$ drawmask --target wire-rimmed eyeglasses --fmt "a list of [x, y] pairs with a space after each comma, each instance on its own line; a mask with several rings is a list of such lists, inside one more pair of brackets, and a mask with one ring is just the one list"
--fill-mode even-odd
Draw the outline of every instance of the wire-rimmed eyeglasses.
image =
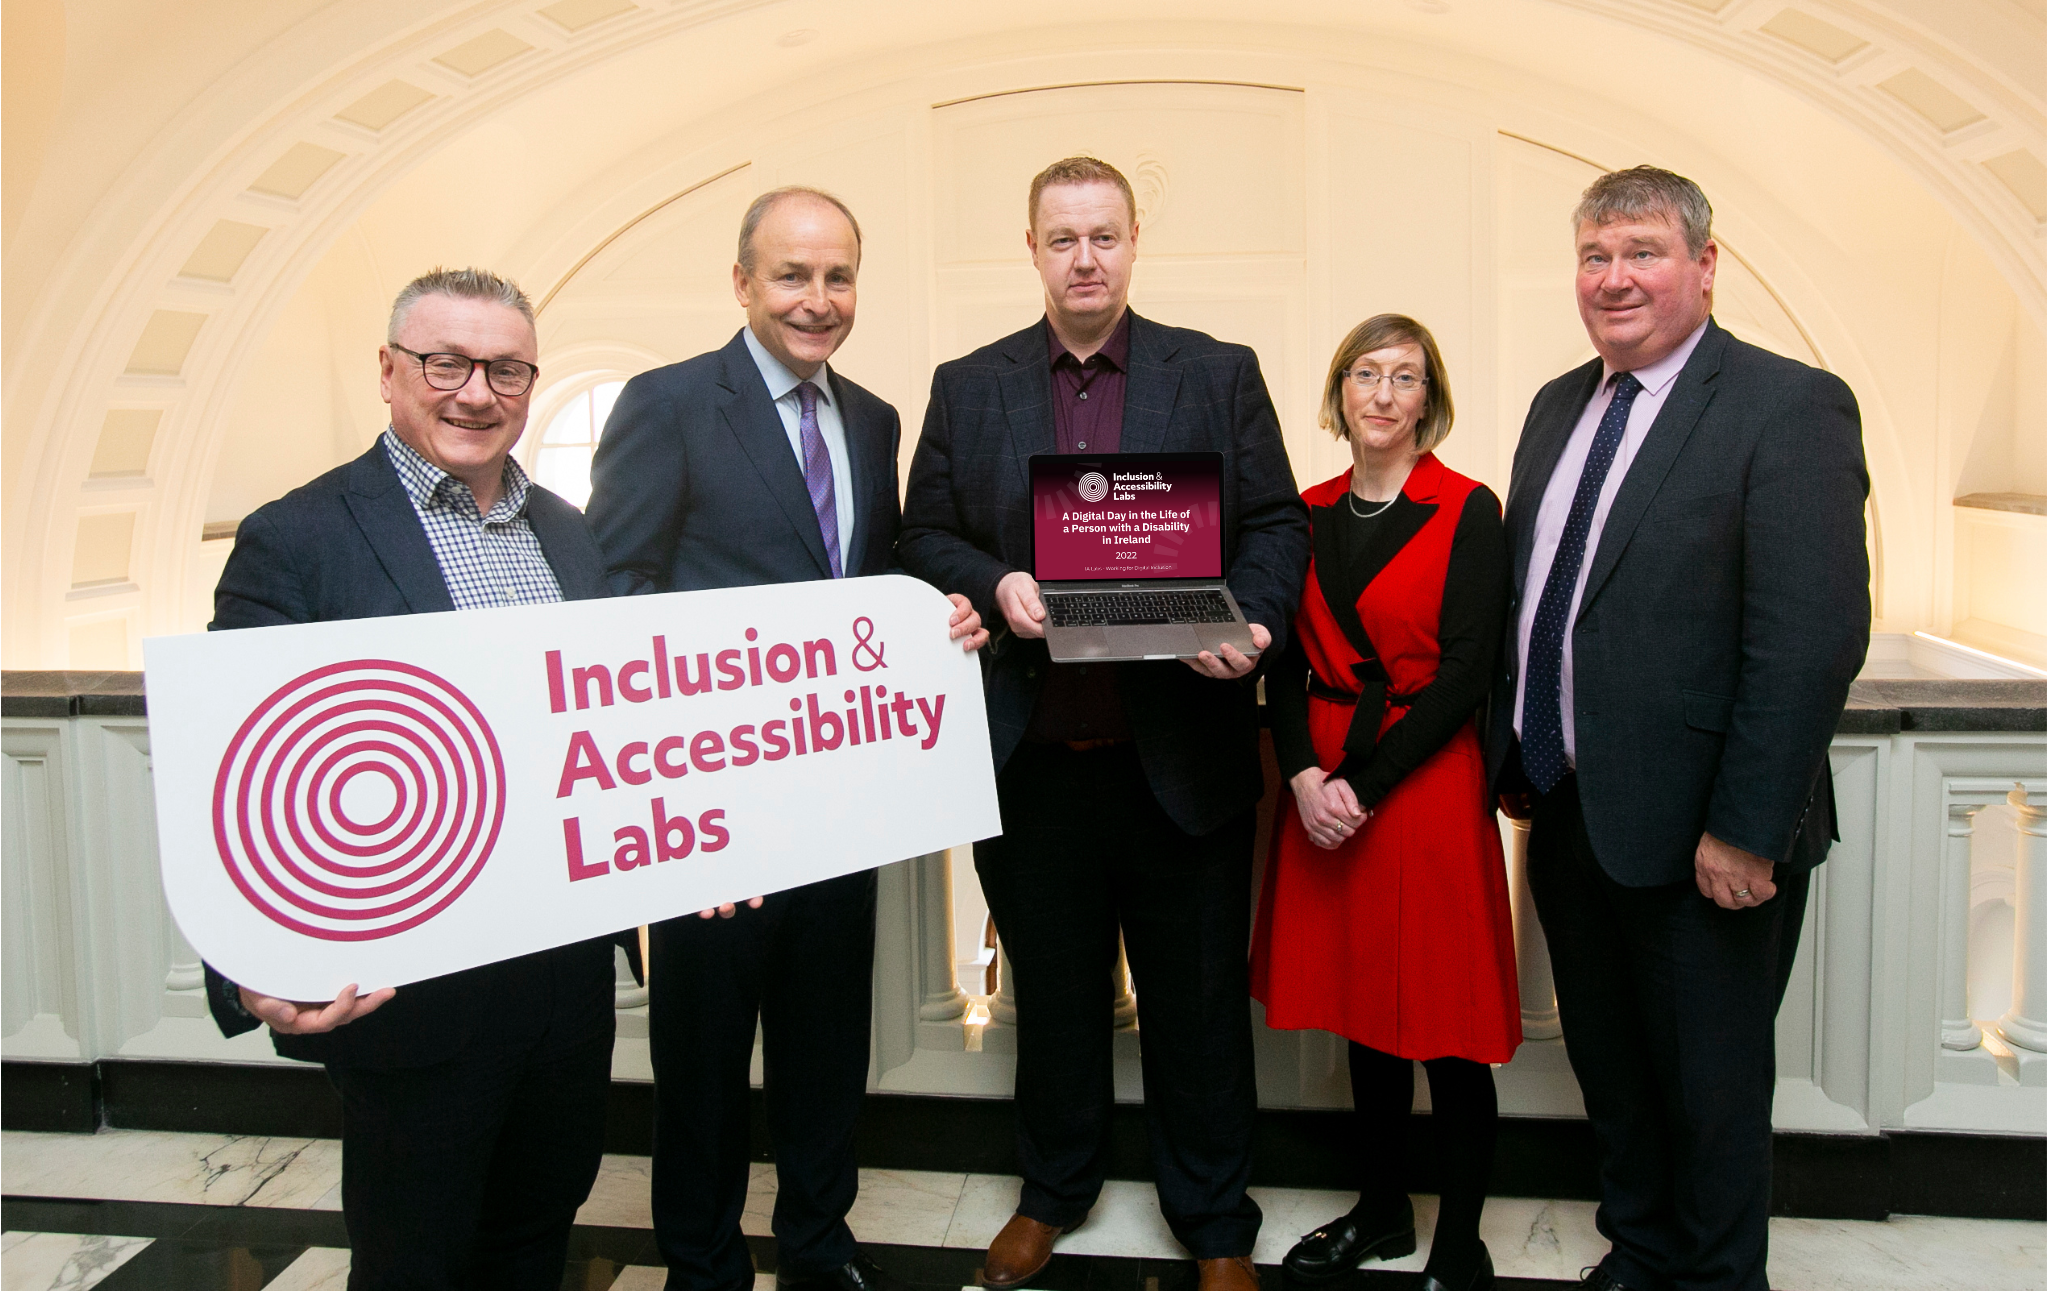
[[540, 372], [536, 365], [515, 359], [478, 360], [458, 353], [419, 353], [394, 343], [387, 343], [389, 348], [411, 356], [420, 363], [423, 378], [430, 387], [443, 391], [461, 390], [479, 365], [484, 368], [487, 384], [498, 395], [509, 399], [528, 393]]
[[1362, 366], [1349, 369], [1344, 373], [1345, 377], [1363, 391], [1374, 391], [1383, 379], [1389, 381], [1393, 390], [1400, 394], [1410, 394], [1427, 384], [1428, 378], [1411, 372], [1399, 372], [1386, 375]]

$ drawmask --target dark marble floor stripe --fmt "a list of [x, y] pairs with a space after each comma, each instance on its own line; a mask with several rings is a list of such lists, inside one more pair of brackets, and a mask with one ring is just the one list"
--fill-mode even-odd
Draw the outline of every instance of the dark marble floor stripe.
[[[347, 1233], [339, 1212], [277, 1208], [10, 1196], [0, 1199], [0, 1227], [10, 1230], [150, 1237], [156, 1242], [99, 1285], [106, 1291], [257, 1291], [310, 1246], [347, 1247]], [[1197, 1291], [1196, 1267], [1191, 1261], [1060, 1253], [1032, 1283], [1033, 1291]], [[625, 1266], [661, 1264], [651, 1229], [578, 1225], [572, 1235], [563, 1291], [603, 1291]], [[983, 1258], [980, 1250], [869, 1243], [863, 1249], [897, 1280], [921, 1291], [955, 1290], [973, 1284]], [[1344, 1291], [1406, 1291], [1422, 1281], [1418, 1273], [1363, 1271]], [[757, 1269], [767, 1274], [776, 1271], [775, 1242], [769, 1237], [747, 1238]], [[1572, 1284], [1542, 1280], [1500, 1279], [1502, 1291], [1547, 1291]], [[1260, 1266], [1264, 1286], [1280, 1291], [1283, 1273], [1278, 1266]]]

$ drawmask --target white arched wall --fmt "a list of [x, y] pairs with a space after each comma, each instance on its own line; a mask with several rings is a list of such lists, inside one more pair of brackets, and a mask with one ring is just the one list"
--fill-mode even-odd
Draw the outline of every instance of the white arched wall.
[[[245, 40], [243, 61], [164, 94], [182, 108], [124, 164], [120, 147], [75, 153], [119, 124], [85, 99], [89, 22], [65, 30], [65, 99], [25, 209], [8, 202], [6, 386], [6, 655], [8, 666], [132, 664], [139, 634], [193, 628], [216, 562], [199, 532], [358, 449], [381, 422], [367, 372], [384, 302], [405, 278], [433, 261], [492, 263], [546, 293], [643, 212], [740, 163], [748, 168], [677, 202], [599, 252], [548, 307], [547, 347], [610, 343], [589, 326], [605, 266], [670, 224], [703, 216], [711, 249], [751, 190], [799, 178], [852, 191], [876, 177], [842, 169], [850, 136], [892, 140], [898, 168], [860, 207], [871, 236], [861, 324], [844, 363], [916, 421], [929, 368], [1030, 303], [1021, 266], [936, 262], [944, 103], [999, 91], [1096, 81], [1232, 81], [1291, 87], [1300, 101], [1300, 251], [1260, 267], [1183, 264], [1149, 246], [1140, 300], [1252, 293], [1277, 298], [1269, 376], [1301, 461], [1320, 471], [1302, 413], [1322, 355], [1357, 309], [1334, 286], [1358, 212], [1400, 198], [1372, 228], [1392, 244], [1362, 281], [1391, 297], [1405, 280], [1430, 309], [1465, 301], [1459, 455], [1496, 482], [1532, 382], [1581, 354], [1561, 276], [1545, 304], [1537, 223], [1502, 215], [1570, 193], [1573, 156], [1609, 165], [1652, 159], [1696, 176], [1716, 199], [1724, 235], [1755, 273], [1730, 323], [1793, 353], [1792, 333], [1861, 396], [1887, 556], [1881, 593], [1889, 626], [1948, 628], [1948, 501], [1968, 473], [2024, 482], [2038, 474], [2041, 273], [2039, 68], [2013, 50], [2040, 48], [2040, 23], [1995, 5], [1798, 5], [1861, 47], [1824, 57], [1778, 3], [1418, 1], [1403, 5], [1290, 4], [1244, 26], [1222, 5], [1127, 6], [1124, 23], [1089, 28], [1086, 44], [1008, 13], [927, 5], [645, 4], [568, 31], [607, 0], [550, 5], [352, 6], [347, 17], [274, 3], [253, 28], [246, 12], [193, 6], [187, 21]], [[1462, 191], [1403, 193], [1344, 161], [1339, 142], [1372, 127], [1442, 136], [1467, 152]], [[1943, 132], [1893, 91], [1910, 68], [1982, 116]], [[677, 265], [676, 296], [640, 305], [658, 313], [701, 291], [704, 335], [727, 333], [737, 314]], [[1464, 254], [1446, 255], [1439, 208], [1465, 222]], [[636, 350], [674, 358], [690, 332]], [[958, 310], [980, 289], [988, 311], [971, 322]], [[1557, 333], [1554, 356], [1514, 340]], [[1523, 308], [1554, 319], [1550, 329], [1514, 322]], [[1418, 236], [1437, 254], [1395, 261]], [[150, 63], [132, 35], [121, 56]], [[1211, 330], [1244, 335], [1212, 311]]]

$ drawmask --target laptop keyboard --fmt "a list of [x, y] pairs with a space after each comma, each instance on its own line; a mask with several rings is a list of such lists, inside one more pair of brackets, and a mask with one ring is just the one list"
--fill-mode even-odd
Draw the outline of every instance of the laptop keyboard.
[[1128, 626], [1172, 624], [1230, 623], [1235, 617], [1223, 592], [1215, 589], [1132, 591], [1042, 594], [1051, 626], [1061, 627]]

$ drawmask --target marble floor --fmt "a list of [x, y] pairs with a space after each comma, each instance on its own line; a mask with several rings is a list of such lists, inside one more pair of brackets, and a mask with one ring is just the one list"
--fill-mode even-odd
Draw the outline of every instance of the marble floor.
[[[333, 1141], [137, 1131], [105, 1131], [89, 1136], [11, 1132], [0, 1135], [1, 1291], [261, 1288], [341, 1290], [349, 1258], [339, 1210], [340, 1153]], [[1781, 1291], [2042, 1291], [2047, 1257], [2043, 1223], [1901, 1216], [1882, 1222], [1774, 1219], [1770, 1282]], [[866, 1169], [850, 1226], [886, 1269], [919, 1288], [958, 1287], [972, 1281], [980, 1252], [1012, 1211], [1018, 1181], [1003, 1176]], [[1066, 1238], [1037, 1286], [1048, 1291], [1192, 1291], [1192, 1271], [1161, 1217], [1150, 1185], [1113, 1180], [1087, 1223]], [[580, 1213], [564, 1287], [585, 1291], [654, 1291], [663, 1284], [650, 1233], [647, 1157], [612, 1156]], [[1483, 1231], [1498, 1272], [1510, 1287], [1568, 1284], [1604, 1253], [1588, 1202], [1494, 1197], [1487, 1205]], [[1296, 1237], [1349, 1207], [1349, 1195], [1311, 1190], [1257, 1188], [1265, 1222], [1254, 1260], [1273, 1267]], [[743, 1225], [760, 1268], [774, 1267], [769, 1222], [776, 1186], [772, 1166], [755, 1165]], [[1427, 1255], [1435, 1198], [1417, 1196], [1419, 1250], [1360, 1279], [1360, 1291], [1412, 1284]], [[758, 1291], [773, 1291], [773, 1274], [763, 1273]]]

